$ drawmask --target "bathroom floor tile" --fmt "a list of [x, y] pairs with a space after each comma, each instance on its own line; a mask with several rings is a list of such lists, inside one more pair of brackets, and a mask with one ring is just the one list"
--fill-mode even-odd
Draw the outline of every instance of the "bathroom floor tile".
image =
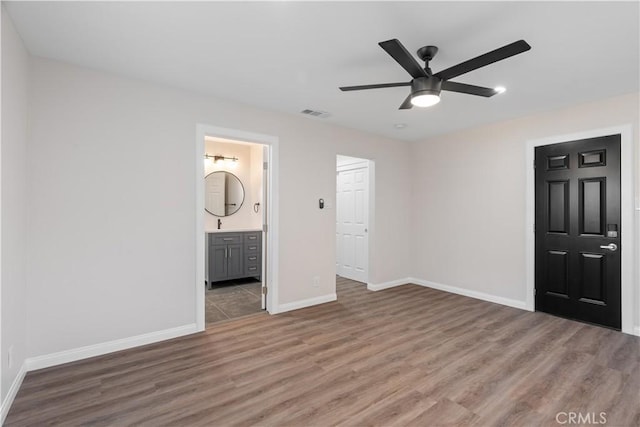
[[261, 305], [261, 283], [257, 281], [244, 279], [240, 280], [217, 283], [212, 288], [206, 290], [205, 299], [205, 320], [207, 325], [224, 320], [245, 316], [250, 314], [262, 312]]

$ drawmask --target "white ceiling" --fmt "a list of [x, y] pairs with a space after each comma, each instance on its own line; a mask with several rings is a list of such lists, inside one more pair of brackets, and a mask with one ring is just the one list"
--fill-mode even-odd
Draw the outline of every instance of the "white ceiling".
[[[296, 114], [307, 108], [328, 111], [332, 115], [324, 121], [400, 139], [413, 140], [583, 102], [640, 90], [639, 3], [631, 2], [254, 2], [3, 2], [31, 54], [210, 94], [262, 108]], [[376, 43], [397, 37], [411, 53], [429, 43], [441, 49], [430, 65], [435, 72], [522, 38], [532, 46], [532, 50], [459, 77], [453, 80], [483, 86], [507, 86], [507, 92], [489, 99], [443, 91], [441, 103], [428, 109], [397, 110], [409, 91], [406, 87], [342, 93], [337, 86], [407, 81], [411, 78]], [[395, 129], [395, 123], [406, 123], [405, 129]]]

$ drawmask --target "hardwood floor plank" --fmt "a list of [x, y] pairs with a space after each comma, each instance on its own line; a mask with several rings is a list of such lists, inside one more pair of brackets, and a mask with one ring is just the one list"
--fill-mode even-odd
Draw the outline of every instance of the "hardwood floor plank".
[[406, 386], [392, 392], [386, 393], [386, 396], [378, 401], [374, 404], [354, 413], [337, 424], [338, 427], [348, 427], [354, 425], [353, 419], [357, 420], [357, 426], [400, 426], [407, 425], [409, 421], [416, 418], [425, 411], [437, 403], [437, 401], [428, 398], [409, 387]]
[[[538, 369], [530, 371], [510, 392], [510, 399], [514, 401], [524, 401], [533, 409], [541, 413], [554, 414], [555, 405], [563, 400], [575, 382], [585, 374], [593, 360], [593, 355], [567, 349], [559, 355], [558, 352], [549, 352], [543, 362], [539, 365]], [[487, 412], [497, 411], [498, 407], [494, 405], [486, 408]]]
[[463, 407], [448, 399], [444, 398], [437, 401], [437, 403], [431, 406], [414, 418], [408, 421], [407, 426], [464, 426], [473, 425], [480, 420], [477, 415]]
[[278, 315], [258, 314], [211, 324], [206, 332], [28, 373], [4, 424], [8, 426], [238, 426], [437, 426], [441, 425], [506, 426], [556, 426], [555, 416], [560, 411], [606, 412], [609, 426], [639, 426], [640, 418], [640, 339], [622, 333], [543, 314], [528, 312], [410, 284], [378, 292], [369, 292], [364, 284], [337, 277], [338, 301]]

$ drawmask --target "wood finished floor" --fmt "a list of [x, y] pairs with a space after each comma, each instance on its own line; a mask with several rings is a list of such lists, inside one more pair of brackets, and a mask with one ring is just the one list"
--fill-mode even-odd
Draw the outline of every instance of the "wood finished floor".
[[537, 313], [532, 313], [409, 284], [375, 293], [367, 291], [364, 284], [338, 279], [338, 301], [275, 316], [260, 314], [214, 324], [203, 333], [30, 373], [26, 377], [6, 421], [7, 426], [77, 425], [106, 426], [146, 425], [151, 426], [370, 426], [434, 426], [438, 425], [517, 426], [554, 425], [557, 412], [605, 413], [608, 426], [636, 426], [640, 424], [640, 339], [610, 330]]

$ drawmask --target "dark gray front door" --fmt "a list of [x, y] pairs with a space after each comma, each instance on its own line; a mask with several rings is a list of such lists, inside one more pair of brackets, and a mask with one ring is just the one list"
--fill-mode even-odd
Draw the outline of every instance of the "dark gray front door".
[[539, 147], [535, 149], [536, 237], [535, 273], [536, 289], [536, 310], [620, 329], [621, 323], [621, 247], [620, 152], [620, 135], [613, 135]]

